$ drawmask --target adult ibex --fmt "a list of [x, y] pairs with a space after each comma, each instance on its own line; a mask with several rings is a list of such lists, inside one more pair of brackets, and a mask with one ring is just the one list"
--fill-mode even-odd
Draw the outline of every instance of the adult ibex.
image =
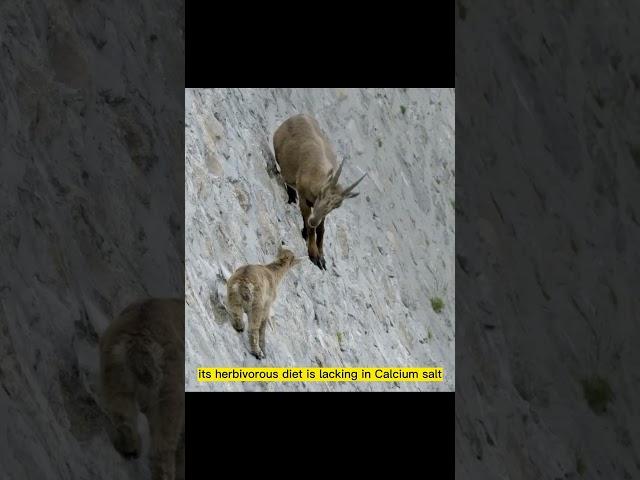
[[323, 239], [325, 228], [325, 218], [328, 213], [341, 205], [344, 199], [356, 197], [359, 193], [352, 191], [366, 175], [366, 173], [348, 188], [341, 187], [338, 182], [344, 163], [344, 159], [339, 167], [335, 153], [327, 137], [316, 120], [306, 115], [296, 115], [286, 120], [276, 131], [273, 139], [275, 156], [283, 177], [289, 198], [287, 203], [295, 203], [297, 197], [303, 220], [302, 236], [307, 242], [309, 258], [318, 268], [326, 270], [326, 264], [323, 253]]
[[110, 436], [116, 450], [126, 458], [137, 458], [140, 453], [140, 436], [137, 429], [138, 408], [147, 418], [151, 437], [150, 460], [153, 480], [171, 480], [184, 478], [184, 299], [151, 299], [130, 305], [112, 322], [100, 339], [100, 360], [102, 393], [106, 409], [111, 423]]

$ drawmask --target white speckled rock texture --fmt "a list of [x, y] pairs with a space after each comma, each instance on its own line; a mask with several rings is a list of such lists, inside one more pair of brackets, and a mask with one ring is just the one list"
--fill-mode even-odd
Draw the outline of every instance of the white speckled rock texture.
[[[455, 382], [455, 292], [454, 269], [455, 229], [454, 195], [455, 177], [455, 89], [187, 89], [185, 96], [186, 296], [186, 358], [185, 381], [187, 391], [216, 390], [390, 390], [453, 391]], [[287, 194], [274, 166], [272, 135], [281, 122], [297, 113], [313, 114], [332, 141], [339, 158], [347, 158], [341, 178], [343, 185], [355, 181], [365, 170], [369, 176], [359, 185], [360, 197], [347, 201], [327, 217], [325, 239], [326, 273], [307, 260], [286, 275], [273, 308], [273, 328], [267, 328], [266, 359], [259, 361], [249, 354], [247, 332], [239, 334], [231, 326], [218, 301], [226, 296], [225, 279], [242, 264], [271, 262], [282, 242], [299, 255], [306, 255], [306, 245], [301, 235], [302, 221], [297, 205], [287, 204]], [[417, 366], [443, 366], [446, 379], [441, 383], [223, 383], [197, 383], [196, 368], [204, 366]], [[445, 308], [436, 314], [429, 299], [440, 296]]]

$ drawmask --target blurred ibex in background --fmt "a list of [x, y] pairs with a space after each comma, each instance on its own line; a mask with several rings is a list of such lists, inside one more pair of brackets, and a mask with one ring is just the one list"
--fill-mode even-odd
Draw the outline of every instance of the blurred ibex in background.
[[290, 203], [295, 203], [297, 196], [303, 220], [302, 234], [307, 243], [309, 257], [313, 263], [321, 269], [327, 270], [323, 252], [323, 239], [326, 215], [336, 208], [340, 207], [344, 199], [353, 198], [359, 194], [352, 191], [362, 180], [366, 174], [346, 189], [337, 184], [344, 164], [344, 159], [339, 168], [335, 153], [327, 137], [316, 120], [306, 115], [296, 115], [285, 121], [276, 131], [273, 139], [275, 156], [285, 183]]
[[138, 406], [147, 417], [151, 438], [150, 455], [152, 480], [171, 480], [184, 478], [184, 299], [151, 299], [128, 306], [110, 325], [100, 339], [100, 359], [102, 395], [111, 423], [110, 436], [115, 447], [125, 458], [137, 458], [140, 453], [140, 437], [137, 427]]

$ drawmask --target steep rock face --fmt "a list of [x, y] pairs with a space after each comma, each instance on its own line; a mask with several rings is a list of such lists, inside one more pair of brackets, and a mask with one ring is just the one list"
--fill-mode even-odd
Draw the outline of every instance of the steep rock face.
[[568, 2], [553, 5], [501, 2], [490, 8], [476, 8], [469, 2], [458, 3], [457, 44], [458, 138], [464, 138], [457, 150], [458, 339], [456, 406], [457, 477], [483, 479], [640, 478], [639, 431], [637, 403], [639, 384], [638, 316], [639, 206], [636, 200], [640, 178], [637, 127], [640, 121], [639, 32], [629, 20], [638, 17], [638, 3], [620, 3], [613, 8], [598, 2]]
[[184, 51], [181, 36], [183, 17], [175, 2], [126, 2], [26, 1], [0, 3], [0, 205], [0, 459], [0, 479], [88, 479], [147, 478], [146, 458], [128, 463], [115, 452], [105, 432], [97, 386], [97, 339], [116, 313], [131, 301], [147, 296], [171, 296], [183, 293], [183, 164], [182, 160]]
[[[455, 94], [453, 89], [238, 89], [187, 90], [185, 95], [186, 113], [186, 243], [186, 390], [396, 390], [453, 391], [455, 382], [454, 359], [455, 338], [454, 223]], [[218, 302], [226, 296], [225, 279], [242, 264], [270, 262], [283, 242], [298, 255], [307, 255], [306, 245], [301, 235], [302, 221], [297, 205], [287, 204], [287, 196], [273, 160], [272, 135], [281, 122], [298, 112], [314, 115], [331, 140], [340, 159], [347, 158], [340, 183], [352, 183], [366, 171], [369, 175], [357, 188], [361, 196], [347, 201], [327, 217], [325, 239], [326, 273], [307, 260], [289, 272], [281, 284], [273, 312], [273, 328], [267, 328], [267, 359], [259, 361], [249, 354], [247, 335], [235, 332]], [[445, 370], [445, 382], [425, 384], [308, 384], [196, 383], [196, 368], [203, 366], [442, 366]], [[441, 298], [445, 307], [437, 314], [431, 304], [431, 298]]]

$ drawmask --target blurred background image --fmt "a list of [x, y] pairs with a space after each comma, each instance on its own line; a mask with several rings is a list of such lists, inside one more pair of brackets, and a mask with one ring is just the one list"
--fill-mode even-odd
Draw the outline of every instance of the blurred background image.
[[[0, 206], [0, 465], [0, 479], [79, 479], [150, 478], [146, 460], [148, 437], [140, 461], [127, 461], [116, 452], [107, 434], [98, 385], [98, 340], [113, 318], [130, 303], [147, 297], [184, 296], [184, 232], [183, 95], [184, 87], [183, 6], [178, 2], [112, 2], [108, 4], [51, 0], [0, 3]], [[140, 416], [140, 428], [145, 436], [145, 418]]]

